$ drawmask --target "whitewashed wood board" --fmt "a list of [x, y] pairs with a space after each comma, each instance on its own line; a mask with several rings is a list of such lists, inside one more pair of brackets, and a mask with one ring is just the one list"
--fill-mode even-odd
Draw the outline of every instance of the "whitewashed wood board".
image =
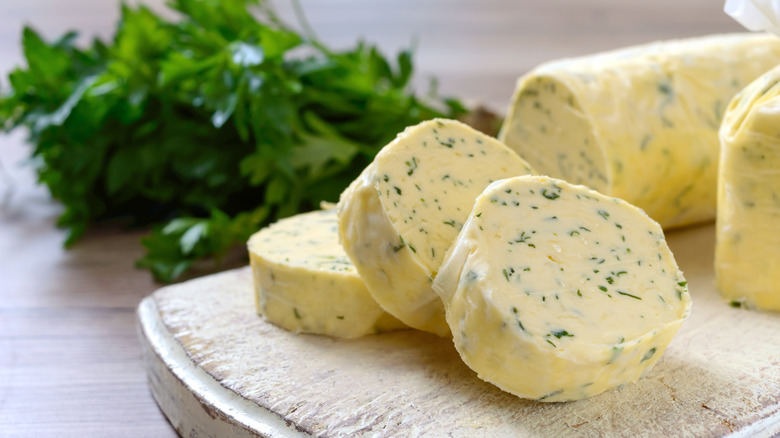
[[144, 300], [139, 308], [139, 328], [151, 390], [160, 407], [181, 436], [449, 436], [453, 437], [558, 436], [606, 437], [611, 436], [780, 436], [780, 314], [732, 308], [715, 291], [712, 266], [714, 227], [704, 226], [668, 233], [668, 241], [689, 282], [694, 305], [691, 316], [656, 366], [639, 382], [580, 402], [542, 403], [519, 399], [482, 381], [462, 363], [450, 340], [409, 330], [349, 340], [289, 333], [255, 315], [250, 268], [243, 268], [163, 288]]

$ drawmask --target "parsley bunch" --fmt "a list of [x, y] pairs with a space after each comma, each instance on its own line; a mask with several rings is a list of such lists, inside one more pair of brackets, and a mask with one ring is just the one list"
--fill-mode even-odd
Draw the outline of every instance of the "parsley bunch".
[[422, 103], [408, 88], [413, 66], [410, 51], [402, 51], [394, 62], [386, 59], [375, 47], [361, 43], [348, 51], [335, 51], [290, 29], [263, 0], [171, 0], [168, 5], [179, 14], [172, 22], [143, 7], [123, 6], [116, 34], [111, 42], [96, 40], [86, 48], [75, 47], [73, 31], [53, 42], [45, 42], [33, 29], [25, 28], [22, 41], [28, 68], [18, 68], [9, 74], [10, 89], [0, 96], [0, 125], [7, 131], [26, 126], [39, 179], [66, 208], [57, 223], [68, 230], [66, 246], [73, 244], [92, 224], [108, 220], [125, 220], [132, 225], [156, 225], [153, 233], [142, 241], [148, 252], [137, 264], [150, 269], [157, 278], [169, 282], [185, 272], [195, 260], [212, 257], [218, 260], [263, 225], [297, 212], [316, 208], [322, 200], [334, 201], [385, 144], [405, 127], [433, 117], [455, 117], [465, 111], [457, 100], [436, 98], [433, 104]]

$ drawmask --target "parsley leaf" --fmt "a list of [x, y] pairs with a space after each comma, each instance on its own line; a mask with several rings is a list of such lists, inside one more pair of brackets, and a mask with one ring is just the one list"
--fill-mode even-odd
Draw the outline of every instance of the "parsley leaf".
[[137, 264], [151, 270], [156, 278], [171, 282], [201, 258], [219, 259], [263, 225], [280, 218], [317, 207], [322, 200], [333, 201], [372, 159], [378, 150], [407, 126], [435, 117], [457, 117], [465, 108], [455, 99], [434, 98], [423, 103], [408, 87], [413, 71], [411, 51], [402, 51], [394, 62], [385, 58], [377, 48], [362, 42], [347, 51], [335, 51], [290, 29], [262, 0], [171, 0], [168, 5], [178, 13], [175, 19], [166, 19], [143, 6], [123, 6], [115, 37], [107, 42], [96, 40], [86, 48], [75, 47], [73, 31], [53, 42], [46, 42], [33, 30], [25, 27], [22, 40], [27, 65], [8, 74], [10, 87], [0, 98], [0, 125], [7, 131], [22, 127], [29, 129], [32, 156], [38, 164], [38, 179], [65, 208], [57, 224], [69, 230], [65, 246], [73, 244], [93, 223], [120, 219], [133, 226], [155, 225], [153, 233], [142, 241], [148, 252]]

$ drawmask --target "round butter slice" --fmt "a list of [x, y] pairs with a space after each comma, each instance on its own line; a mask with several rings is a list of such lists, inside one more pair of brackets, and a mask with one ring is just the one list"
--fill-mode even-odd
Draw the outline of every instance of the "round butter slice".
[[715, 251], [715, 273], [719, 290], [725, 298], [750, 308], [780, 311], [780, 170], [780, 66], [768, 72], [740, 92], [729, 105], [720, 132], [722, 146], [718, 185], [717, 237]]
[[621, 198], [643, 209], [665, 228], [679, 226], [714, 219], [716, 210], [716, 184], [719, 152], [718, 129], [729, 100], [746, 85], [780, 62], [780, 39], [770, 35], [750, 34], [733, 34], [654, 43], [590, 56], [547, 63], [520, 78], [499, 139], [519, 153], [540, 173], [584, 185], [608, 195]]
[[619, 199], [607, 197], [592, 190], [547, 177], [523, 176], [493, 183], [481, 194], [434, 282], [434, 288], [442, 298], [455, 345], [465, 363], [484, 380], [520, 397], [549, 402], [582, 399], [636, 380], [655, 364], [689, 314], [691, 303], [685, 281], [667, 245], [661, 227], [639, 209]]
[[342, 194], [339, 203], [339, 231], [342, 244], [376, 301], [390, 313], [411, 327], [444, 336], [449, 334], [441, 301], [430, 286], [444, 256], [466, 219], [477, 196], [494, 180], [530, 173], [531, 169], [518, 155], [496, 140], [456, 121], [435, 119], [408, 128], [379, 152], [375, 159]]
[[257, 312], [273, 323], [293, 332], [321, 334], [344, 338], [351, 338], [405, 327], [400, 321], [388, 314], [375, 302], [338, 242], [337, 215], [334, 209], [301, 214], [281, 220], [254, 234], [247, 243], [254, 280]]

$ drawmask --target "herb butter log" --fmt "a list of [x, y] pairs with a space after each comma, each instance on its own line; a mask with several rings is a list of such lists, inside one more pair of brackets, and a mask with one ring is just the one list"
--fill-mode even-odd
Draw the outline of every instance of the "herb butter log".
[[269, 321], [290, 331], [321, 334], [345, 338], [351, 338], [405, 327], [402, 323], [385, 312], [371, 297], [359, 276], [338, 242], [336, 210], [331, 209], [301, 214], [281, 220], [254, 234], [248, 241], [250, 261], [254, 278], [257, 311]]
[[650, 44], [581, 58], [558, 61], [542, 65], [520, 79], [499, 138], [522, 156], [540, 173], [586, 185], [605, 194], [621, 198], [642, 208], [665, 228], [714, 219], [716, 209], [716, 185], [719, 148], [718, 131], [722, 116], [731, 98], [747, 84], [780, 62], [780, 40], [772, 36], [749, 34], [732, 34]]
[[748, 86], [731, 102], [724, 118], [720, 133], [722, 145], [718, 185], [718, 207], [715, 269], [717, 284], [722, 295], [733, 302], [760, 309], [780, 311], [780, 67], [772, 70]]
[[477, 372], [479, 377], [523, 398], [549, 402], [583, 399], [637, 380], [655, 364], [690, 312], [690, 299], [684, 279], [666, 243], [661, 227], [639, 209], [617, 198], [611, 198], [581, 186], [546, 177], [525, 176], [494, 182], [476, 201], [475, 207], [447, 256], [433, 285], [443, 301], [456, 348], [467, 365]]
[[527, 163], [501, 143], [457, 121], [435, 119], [408, 128], [378, 153], [374, 160], [341, 196], [338, 207], [340, 240], [375, 300], [390, 313], [411, 327], [445, 336], [449, 334], [441, 301], [430, 286], [447, 250], [467, 218], [476, 197], [494, 180], [532, 172]]

